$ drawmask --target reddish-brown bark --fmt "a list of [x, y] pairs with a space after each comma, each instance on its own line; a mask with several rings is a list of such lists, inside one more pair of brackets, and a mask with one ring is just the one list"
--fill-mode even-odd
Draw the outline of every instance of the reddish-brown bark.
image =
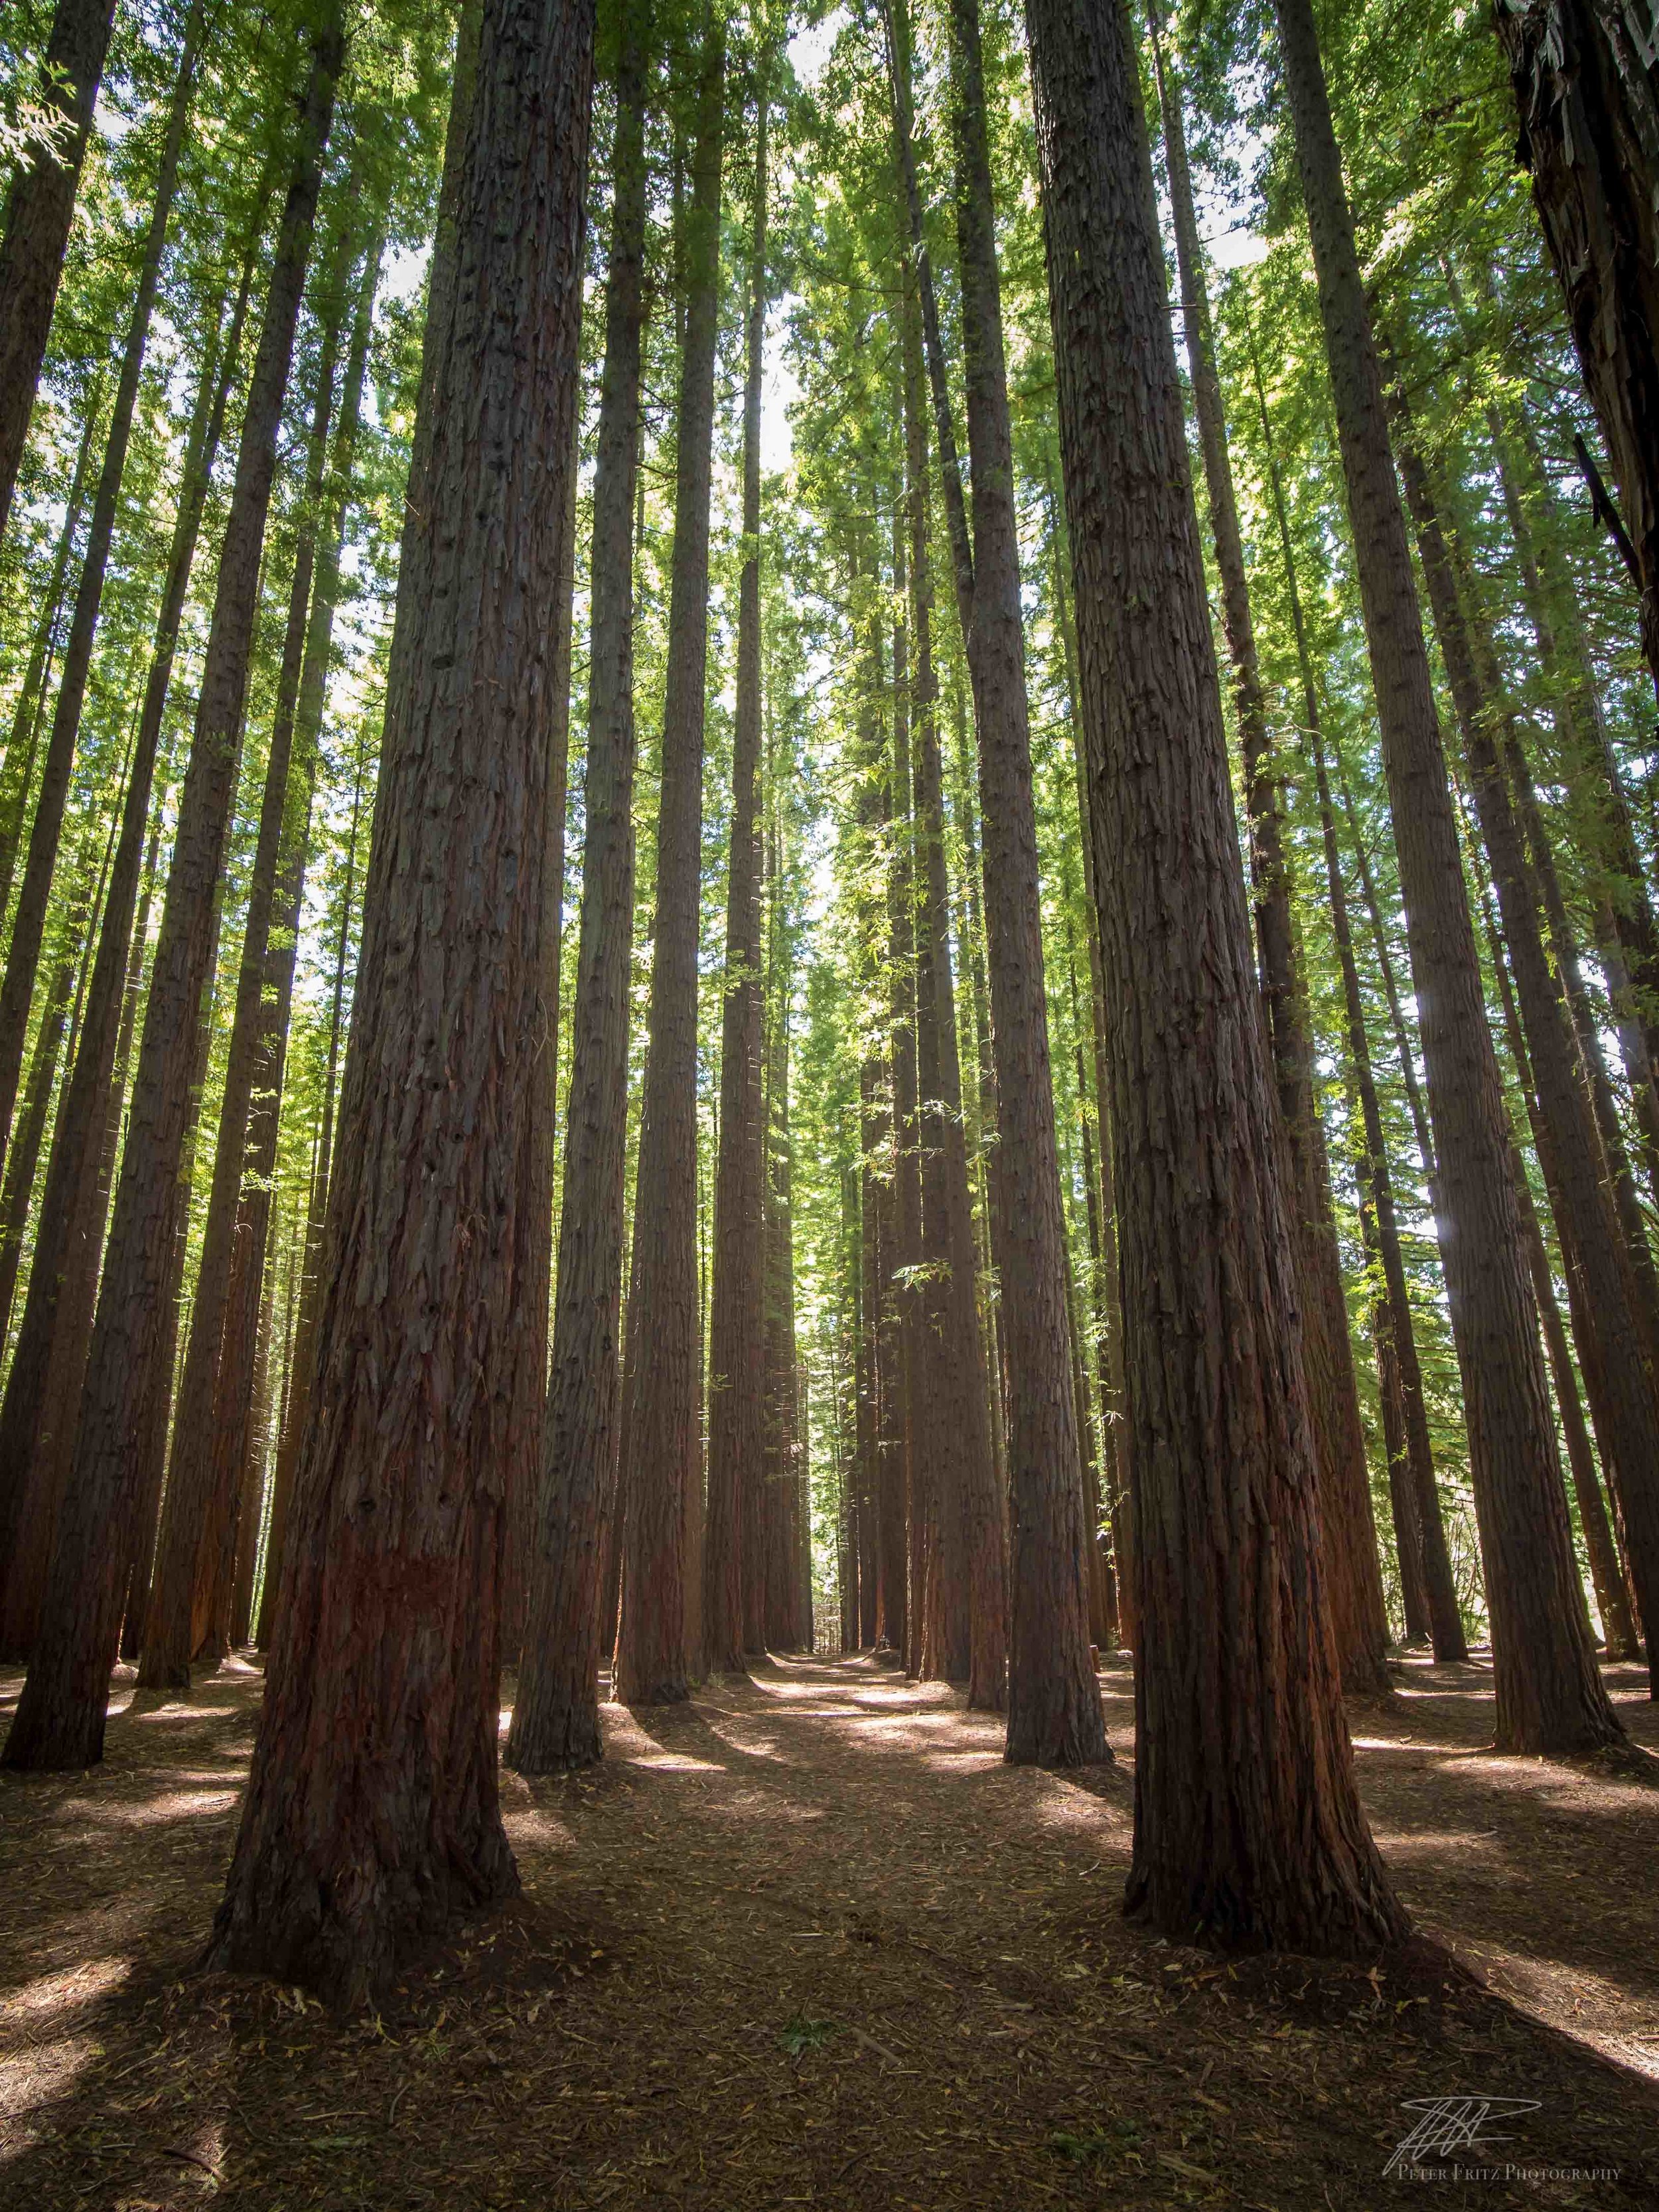
[[1302, 1372], [1291, 1220], [1279, 1182], [1270, 1072], [1261, 1030], [1138, 70], [1126, 6], [1030, 0], [1026, 12], [1036, 100], [1103, 954], [1115, 1027], [1113, 1106], [1141, 1618], [1136, 1654], [1136, 1826], [1128, 1906], [1178, 1940], [1352, 1954], [1404, 1936], [1409, 1924], [1386, 1879], [1359, 1806], [1322, 1583], [1313, 1443]]
[[250, 386], [164, 911], [71, 1462], [56, 1528], [40, 1637], [4, 1755], [15, 1766], [82, 1766], [100, 1757], [109, 1672], [116, 1655], [122, 1610], [122, 1565], [158, 1483], [166, 1413], [161, 1352], [173, 1316], [180, 1254], [176, 1205], [216, 919], [216, 892], [234, 790], [276, 445], [344, 36], [338, 15], [328, 14], [315, 28], [283, 227], [271, 265], [264, 324]]
[[558, 586], [579, 336], [593, 33], [592, 1], [485, 0], [455, 209], [456, 278], [422, 396], [432, 417], [404, 529], [359, 987], [343, 1090], [339, 1166], [332, 1179], [315, 1383], [295, 1492], [259, 1740], [231, 1872], [208, 1955], [215, 1964], [307, 1982], [338, 2004], [362, 2002], [386, 1985], [404, 1947], [441, 1929], [454, 1909], [496, 1900], [517, 1887], [497, 1792], [498, 1633], [522, 1208], [550, 1204], [549, 1191], [525, 1188], [525, 1120], [536, 1105], [534, 1014], [541, 978], [550, 643], [548, 612]]
[[625, 1392], [629, 1402], [623, 1462], [622, 1585], [614, 1674], [616, 1694], [625, 1703], [675, 1702], [687, 1696], [683, 1546], [688, 1498], [699, 1474], [698, 1408], [701, 1358], [697, 1253], [696, 981], [708, 601], [708, 552], [726, 74], [726, 17], [714, 8], [704, 24], [690, 204], [686, 215], [687, 313], [679, 393], [675, 521], [657, 854], [657, 896], [647, 1063], [640, 1133]]

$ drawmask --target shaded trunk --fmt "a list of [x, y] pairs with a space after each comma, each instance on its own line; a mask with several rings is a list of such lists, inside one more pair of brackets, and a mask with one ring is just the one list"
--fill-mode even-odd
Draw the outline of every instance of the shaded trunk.
[[744, 1652], [763, 1644], [766, 1560], [747, 1555], [764, 1478], [764, 1141], [762, 1070], [763, 1012], [757, 799], [762, 742], [762, 689], [759, 537], [761, 527], [761, 407], [765, 326], [769, 55], [761, 64], [752, 202], [743, 422], [741, 568], [721, 1042], [719, 1151], [714, 1205], [714, 1261], [710, 1324], [708, 1503], [703, 1555], [703, 1652], [710, 1671], [741, 1671]]
[[549, 1392], [531, 1564], [527, 1624], [505, 1761], [526, 1774], [586, 1765], [602, 1755], [597, 1693], [604, 1632], [601, 1583], [619, 1419], [621, 1296], [624, 1239], [630, 960], [634, 921], [635, 729], [633, 690], [633, 512], [639, 465], [647, 177], [644, 149], [650, 14], [641, 0], [625, 11], [617, 76], [613, 207], [605, 305], [605, 345], [594, 487], [583, 881]]
[[208, 1955], [214, 1964], [308, 1982], [338, 2005], [378, 1996], [408, 1945], [441, 1931], [453, 1911], [495, 1902], [518, 1887], [497, 1790], [498, 1625], [518, 1320], [514, 1277], [524, 1207], [551, 1206], [550, 1191], [524, 1188], [542, 958], [551, 641], [547, 617], [560, 580], [578, 356], [593, 30], [591, 1], [485, 0], [456, 204], [457, 272], [452, 304], [427, 333], [442, 349], [422, 383], [431, 428], [406, 515], [358, 994], [342, 1093], [340, 1165], [331, 1182], [315, 1381], [297, 1480], [262, 1724], [233, 1865]]
[[1314, 1445], [1303, 1376], [1291, 1214], [1279, 1180], [1271, 1074], [1261, 1028], [1139, 74], [1126, 7], [1030, 0], [1027, 8], [1074, 586], [1096, 888], [1109, 1002], [1115, 1008], [1113, 1110], [1140, 1616], [1136, 1655], [1136, 1822], [1127, 1907], [1181, 1942], [1361, 1955], [1408, 1932], [1358, 1805], [1323, 1582]]
[[[205, 1508], [193, 1565], [189, 1636], [189, 1655], [216, 1666], [229, 1649], [241, 1494], [247, 1481], [258, 1352], [289, 1021], [340, 574], [344, 529], [380, 271], [381, 240], [376, 229], [365, 256], [327, 481], [316, 488], [323, 507], [315, 525], [319, 547], [295, 713], [295, 743], [287, 785], [274, 897], [257, 1003], [244, 1139], [237, 1148], [242, 1168], [212, 1391]], [[191, 1334], [203, 1305], [199, 1277]], [[219, 1145], [229, 1136], [222, 1116]]]
[[1659, 459], [1651, 429], [1659, 411], [1659, 60], [1633, 18], [1606, 0], [1503, 0], [1493, 12], [1515, 90], [1520, 124], [1519, 161], [1532, 175], [1534, 205], [1563, 294], [1584, 382], [1605, 437], [1635, 562], [1644, 650], [1659, 686]]
[[74, 211], [81, 168], [115, 12], [115, 0], [58, 0], [45, 53], [40, 92], [40, 106], [61, 120], [62, 142], [52, 153], [40, 149], [16, 167], [6, 199], [0, 246], [0, 535], [5, 528], [24, 452], [34, 395], [49, 333]]
[[[1322, 720], [1298, 586], [1295, 556], [1260, 363], [1252, 334], [1252, 364], [1298, 665], [1307, 739], [1312, 747], [1331, 919], [1341, 970], [1351, 1064], [1360, 1106], [1365, 1151], [1358, 1165], [1362, 1183], [1362, 1230], [1374, 1238], [1382, 1279], [1372, 1319], [1403, 1583], [1407, 1594], [1416, 1585], [1437, 1663], [1466, 1661], [1468, 1651], [1434, 1470], [1421, 1373], [1352, 939], [1327, 764]], [[1419, 1140], [1432, 1187], [1432, 1160], [1410, 1050], [1363, 847], [1360, 866]], [[1407, 1629], [1412, 1632], [1412, 1606], [1407, 1603]]]
[[1504, 1112], [1458, 853], [1455, 826], [1402, 508], [1389, 448], [1378, 363], [1310, 0], [1274, 0], [1312, 243], [1407, 918], [1435, 1144], [1438, 1206], [1449, 1228], [1442, 1255], [1462, 1382], [1493, 1640], [1498, 1746], [1511, 1752], [1584, 1752], [1623, 1735], [1595, 1668], [1577, 1591], [1559, 1458], [1507, 1152]]
[[[230, 1293], [246, 1158], [247, 1123], [264, 1024], [267, 957], [278, 896], [277, 878], [289, 805], [298, 703], [319, 533], [327, 526], [320, 510], [333, 405], [339, 331], [344, 314], [349, 234], [343, 228], [319, 303], [321, 341], [284, 637], [240, 953], [210, 1185], [161, 1509], [158, 1550], [141, 1642], [138, 1682], [140, 1688], [188, 1690], [196, 1640], [191, 1611], [220, 1438], [215, 1431], [216, 1384]], [[302, 757], [297, 773], [308, 816], [310, 770]]]
[[623, 1466], [622, 1590], [614, 1673], [616, 1695], [625, 1703], [677, 1702], [686, 1696], [683, 1540], [687, 1502], [698, 1474], [698, 1404], [701, 1358], [697, 1255], [696, 1026], [702, 780], [708, 609], [708, 553], [726, 72], [726, 19], [717, 9], [705, 21], [686, 252], [689, 290], [678, 404], [675, 530], [664, 717], [649, 1039], [640, 1134], [625, 1390], [629, 1400]]
[[[1463, 739], [1473, 799], [1495, 886], [1540, 1110], [1540, 1137], [1551, 1156], [1566, 1226], [1588, 1291], [1613, 1482], [1624, 1504], [1632, 1574], [1650, 1656], [1659, 1637], [1659, 1413], [1617, 1221], [1603, 1180], [1597, 1133], [1578, 1066], [1562, 985], [1545, 945], [1535, 893], [1495, 743], [1450, 556], [1423, 463], [1407, 434], [1396, 438], [1401, 471], [1413, 518], [1443, 660]], [[1562, 1594], [1573, 1626], [1583, 1617], [1575, 1565], [1572, 1589]]]
[[1200, 434], [1242, 751], [1261, 996], [1289, 1167], [1286, 1191], [1291, 1203], [1301, 1283], [1304, 1360], [1316, 1436], [1328, 1595], [1344, 1686], [1349, 1692], [1388, 1691], [1387, 1625], [1323, 1132], [1314, 1085], [1313, 1045], [1296, 945], [1284, 835], [1282, 786], [1267, 725], [1182, 116], [1179, 90], [1165, 70], [1154, 1], [1151, 14], [1191, 380]]

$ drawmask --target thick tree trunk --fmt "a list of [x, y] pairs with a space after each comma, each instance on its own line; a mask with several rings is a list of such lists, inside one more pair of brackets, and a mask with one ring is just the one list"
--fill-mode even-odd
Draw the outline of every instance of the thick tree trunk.
[[44, 58], [40, 97], [43, 106], [60, 117], [64, 139], [52, 153], [33, 149], [33, 158], [18, 164], [7, 197], [0, 245], [0, 535], [4, 532], [24, 452], [35, 391], [46, 349], [73, 216], [80, 172], [115, 14], [115, 0], [58, 0]]
[[[1449, 550], [1424, 465], [1407, 434], [1397, 436], [1400, 468], [1411, 507], [1443, 660], [1463, 739], [1472, 795], [1498, 902], [1547, 1142], [1573, 1248], [1585, 1280], [1596, 1342], [1606, 1431], [1629, 1535], [1632, 1568], [1650, 1659], [1659, 1651], [1659, 1411], [1614, 1213], [1604, 1182], [1597, 1133], [1577, 1065], [1560, 978], [1551, 965], [1519, 830], [1493, 738]], [[1563, 1494], [1555, 1518], [1573, 1583], [1559, 1595], [1574, 1626], [1583, 1620], [1583, 1603], [1568, 1536]], [[1534, 1577], [1550, 1572], [1547, 1550]]]
[[1316, 1443], [1328, 1589], [1344, 1686], [1350, 1692], [1387, 1692], [1387, 1624], [1323, 1134], [1314, 1081], [1313, 1047], [1291, 916], [1290, 873], [1284, 838], [1282, 782], [1273, 755], [1259, 671], [1249, 593], [1177, 86], [1164, 64], [1155, 0], [1151, 12], [1188, 362], [1199, 428], [1242, 750], [1262, 1003], [1288, 1158], [1302, 1297], [1304, 1358]]
[[[70, 625], [0, 993], [0, 1147], [10, 1129], [28, 1019], [124, 474], [176, 185], [203, 25], [203, 0], [191, 0], [166, 127], [155, 188]], [[6, 299], [3, 249], [0, 249], [0, 301]], [[0, 379], [4, 375], [5, 337], [0, 321]], [[3, 429], [0, 429], [0, 486], [3, 486]]]
[[622, 1593], [614, 1672], [616, 1695], [626, 1704], [673, 1702], [686, 1698], [683, 1533], [689, 1495], [697, 1476], [700, 1341], [697, 1250], [696, 1028], [702, 812], [708, 604], [708, 552], [726, 74], [726, 18], [717, 8], [706, 17], [687, 234], [687, 322], [679, 390], [675, 531], [664, 715], [654, 949], [635, 1213], [634, 1293], [628, 1328], [628, 1415], [623, 1466]]
[[765, 1562], [745, 1557], [744, 1540], [763, 1481], [764, 1323], [764, 1143], [762, 1072], [763, 1012], [757, 807], [762, 737], [762, 689], [759, 539], [761, 526], [761, 404], [767, 295], [769, 56], [762, 60], [758, 91], [748, 293], [742, 467], [743, 561], [740, 579], [721, 1055], [719, 1148], [714, 1206], [714, 1261], [710, 1321], [708, 1507], [703, 1553], [703, 1650], [710, 1671], [741, 1671], [744, 1650], [753, 1648], [756, 1577], [764, 1587]]
[[236, 479], [220, 563], [215, 606], [124, 1155], [71, 1462], [58, 1524], [40, 1643], [3, 1757], [13, 1765], [82, 1767], [100, 1757], [108, 1681], [120, 1629], [119, 1563], [157, 1482], [162, 1430], [147, 1417], [177, 1273], [177, 1180], [191, 1109], [191, 1086], [215, 922], [215, 899], [234, 794], [264, 534], [297, 315], [343, 40], [337, 15], [316, 31], [299, 126], [299, 141], [241, 433]]
[[1136, 1657], [1136, 1826], [1127, 1905], [1179, 1941], [1355, 1955], [1408, 1931], [1359, 1808], [1323, 1584], [1313, 1440], [1303, 1377], [1290, 1212], [1279, 1183], [1270, 1073], [1260, 1015], [1138, 70], [1126, 6], [1033, 0], [1027, 5], [1073, 571], [1097, 889], [1109, 1001], [1121, 1012], [1112, 1066], [1140, 1615]]
[[1310, 0], [1274, 0], [1311, 236], [1401, 872], [1435, 1140], [1439, 1204], [1451, 1231], [1442, 1250], [1463, 1388], [1493, 1637], [1499, 1747], [1510, 1752], [1591, 1751], [1623, 1735], [1598, 1677], [1577, 1607], [1559, 1459], [1507, 1152], [1504, 1109], [1458, 853], [1455, 826], [1404, 519], [1390, 455], [1378, 363]]
[[[265, 1017], [266, 968], [289, 801], [297, 711], [319, 534], [327, 526], [320, 511], [334, 403], [339, 331], [346, 313], [349, 233], [343, 228], [319, 290], [320, 347], [286, 625], [240, 959], [210, 1192], [162, 1500], [158, 1546], [141, 1640], [138, 1682], [143, 1689], [188, 1691], [195, 1644], [192, 1607], [219, 1437], [216, 1431], [216, 1384], [229, 1300], [245, 1173], [247, 1125]], [[308, 774], [303, 759], [299, 772], [309, 808]]]
[[551, 606], [559, 582], [578, 352], [593, 33], [592, 1], [485, 0], [456, 207], [457, 273], [441, 357], [423, 382], [433, 419], [405, 528], [360, 981], [343, 1091], [340, 1168], [332, 1179], [315, 1386], [301, 1457], [260, 1736], [230, 1877], [208, 1955], [214, 1963], [308, 1982], [337, 2003], [362, 2002], [385, 1987], [406, 1946], [441, 1931], [454, 1908], [495, 1901], [517, 1887], [497, 1796], [498, 1633], [522, 1208], [551, 1205], [549, 1190], [524, 1188], [524, 1121], [534, 1109], [534, 1015], [541, 980]]
[[1585, 385], [1604, 434], [1635, 558], [1644, 649], [1659, 685], [1659, 457], [1652, 431], [1659, 410], [1659, 62], [1633, 20], [1607, 0], [1495, 0], [1494, 15], [1516, 93], [1521, 130], [1518, 158], [1528, 172], [1546, 243], [1560, 281]]
[[525, 1641], [505, 1760], [523, 1773], [552, 1771], [588, 1765], [603, 1754], [597, 1701], [602, 1645], [601, 1569], [619, 1411], [621, 1297], [624, 1231], [630, 957], [634, 921], [635, 731], [633, 692], [633, 514], [639, 459], [647, 179], [644, 147], [649, 12], [644, 0], [633, 0], [623, 16], [603, 374], [595, 480], [582, 894], [552, 1346]]

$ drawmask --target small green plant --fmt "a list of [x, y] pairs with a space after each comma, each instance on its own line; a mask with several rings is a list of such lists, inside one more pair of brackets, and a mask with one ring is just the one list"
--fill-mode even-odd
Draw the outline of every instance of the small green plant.
[[800, 2057], [806, 2051], [822, 2048], [837, 2030], [834, 2021], [810, 2019], [803, 2015], [796, 2015], [787, 2023], [780, 2040], [781, 2046], [791, 2057]]
[[1059, 2130], [1050, 2136], [1048, 2147], [1053, 2154], [1079, 2166], [1099, 2161], [1116, 2144], [1133, 2142], [1140, 2132], [1135, 2122], [1115, 2118], [1106, 2130], [1094, 2129], [1080, 2134]]

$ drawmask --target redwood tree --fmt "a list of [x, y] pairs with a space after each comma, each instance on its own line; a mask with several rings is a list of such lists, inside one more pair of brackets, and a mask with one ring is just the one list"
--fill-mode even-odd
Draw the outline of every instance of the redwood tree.
[[82, 1767], [101, 1756], [109, 1673], [116, 1655], [124, 1596], [123, 1569], [159, 1484], [180, 1247], [179, 1177], [202, 1042], [202, 1005], [216, 937], [217, 890], [234, 793], [276, 441], [344, 40], [341, 15], [331, 11], [314, 30], [284, 216], [271, 266], [262, 331], [249, 389], [187, 769], [72, 1458], [56, 1530], [40, 1638], [3, 1755], [9, 1765], [33, 1767]]
[[711, 5], [704, 29], [685, 255], [688, 291], [679, 393], [674, 541], [657, 852], [657, 896], [647, 1054], [639, 1146], [625, 1390], [628, 1397], [622, 1464], [622, 1588], [614, 1676], [617, 1695], [628, 1703], [675, 1702], [687, 1696], [682, 1537], [687, 1498], [697, 1469], [701, 1356], [697, 1244], [696, 1028], [702, 809], [708, 608], [708, 558], [726, 71], [726, 22], [722, 8]]
[[1127, 1903], [1173, 1938], [1339, 1954], [1364, 1953], [1407, 1931], [1358, 1806], [1324, 1591], [1290, 1223], [1279, 1178], [1267, 1057], [1256, 1006], [1243, 881], [1135, 54], [1124, 0], [1028, 0], [1073, 567], [1097, 897], [1109, 1001], [1121, 1010], [1113, 1058], [1114, 1114], [1140, 1620], [1136, 1667], [1136, 1826]]
[[506, 1520], [505, 1449], [513, 1404], [518, 1220], [551, 1194], [523, 1186], [524, 1121], [535, 1103], [533, 1021], [542, 956], [550, 624], [560, 564], [578, 341], [593, 33], [592, 1], [485, 0], [456, 211], [456, 284], [422, 395], [432, 418], [407, 510], [359, 989], [343, 1086], [340, 1169], [332, 1183], [315, 1389], [293, 1504], [284, 1582], [253, 1772], [210, 1960], [311, 1984], [338, 2004], [363, 2001], [385, 1985], [404, 1947], [442, 1926], [453, 1908], [496, 1900], [517, 1887], [496, 1793], [497, 1626]]
[[1502, 1091], [1490, 1033], [1403, 512], [1390, 449], [1378, 360], [1310, 0], [1274, 0], [1313, 251], [1417, 996], [1437, 1172], [1437, 1204], [1449, 1228], [1442, 1253], [1462, 1384], [1494, 1647], [1498, 1745], [1513, 1752], [1587, 1752], [1622, 1738], [1571, 1595], [1561, 1473], [1508, 1153]]

